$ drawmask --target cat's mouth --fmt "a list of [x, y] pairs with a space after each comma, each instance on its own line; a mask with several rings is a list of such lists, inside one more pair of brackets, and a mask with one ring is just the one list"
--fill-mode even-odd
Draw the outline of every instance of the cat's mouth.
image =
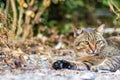
[[90, 55], [93, 56], [97, 56], [101, 53], [99, 52], [91, 52]]
[[99, 54], [91, 54], [91, 56], [99, 56]]

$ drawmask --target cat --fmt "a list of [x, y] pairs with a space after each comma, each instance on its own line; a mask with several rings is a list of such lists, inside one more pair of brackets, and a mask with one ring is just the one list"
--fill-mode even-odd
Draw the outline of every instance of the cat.
[[74, 41], [74, 46], [73, 46], [75, 53], [76, 56], [75, 61], [71, 62], [72, 61], [62, 60], [58, 60], [53, 63], [52, 66], [55, 69], [64, 69], [81, 70], [88, 70], [97, 72], [98, 71], [102, 70], [111, 71], [115, 71], [119, 69], [120, 67], [120, 37], [111, 37], [107, 39], [106, 39], [101, 35], [103, 35], [104, 25], [102, 25], [97, 28], [91, 31], [82, 30], [79, 35], [78, 35]]

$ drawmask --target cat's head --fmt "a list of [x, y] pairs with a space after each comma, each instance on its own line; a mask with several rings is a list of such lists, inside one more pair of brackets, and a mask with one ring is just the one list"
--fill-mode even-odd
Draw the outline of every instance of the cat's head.
[[103, 33], [102, 34], [104, 27], [103, 29], [104, 25], [101, 25], [101, 26], [95, 29], [96, 30], [88, 31], [82, 30], [80, 34], [78, 35], [80, 36], [77, 36], [74, 42], [74, 48], [75, 52], [79, 53], [77, 54], [81, 56], [82, 55], [87, 55], [91, 56], [96, 55], [101, 53], [107, 44], [106, 40], [105, 39], [102, 35]]

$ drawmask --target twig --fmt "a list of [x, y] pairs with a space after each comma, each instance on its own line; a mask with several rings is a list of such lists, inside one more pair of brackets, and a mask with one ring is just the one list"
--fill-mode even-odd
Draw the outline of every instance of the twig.
[[28, 17], [27, 13], [25, 17], [25, 22], [23, 28], [24, 26], [23, 30], [23, 34], [22, 39], [23, 41], [28, 35], [30, 31], [30, 29], [32, 26], [30, 23], [31, 19], [29, 15]]
[[24, 10], [23, 7], [20, 6], [19, 17], [18, 24], [18, 28], [16, 37], [18, 37], [22, 32], [22, 28], [21, 23], [22, 25], [22, 19]]
[[35, 0], [31, 0], [29, 4], [30, 4], [31, 7], [33, 5]]
[[13, 21], [12, 25], [12, 29], [15, 33], [16, 27], [17, 15], [16, 7], [15, 4], [15, 0], [10, 0], [11, 2], [11, 4], [13, 12]]
[[120, 11], [120, 10], [115, 4], [113, 1], [114, 0], [110, 0], [111, 2], [118, 11]]
[[[119, 8], [114, 3], [112, 0], [110, 0], [109, 5], [111, 10], [113, 11], [113, 13], [115, 13], [117, 15], [117, 18], [116, 19], [119, 19], [120, 18], [120, 14], [114, 10], [114, 7], [119, 11], [120, 11]], [[115, 6], [113, 7], [113, 6]]]
[[73, 31], [74, 35], [75, 38], [77, 35], [77, 29], [74, 24], [71, 24], [71, 27]]
[[9, 6], [9, 4], [10, 0], [7, 0], [6, 3], [5, 14], [6, 18], [7, 17]]

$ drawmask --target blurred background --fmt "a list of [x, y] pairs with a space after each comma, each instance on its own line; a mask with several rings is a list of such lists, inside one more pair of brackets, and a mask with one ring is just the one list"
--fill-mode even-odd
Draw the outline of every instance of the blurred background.
[[[23, 40], [28, 39], [35, 37], [38, 37], [43, 44], [48, 44], [52, 46], [51, 42], [57, 43], [58, 41], [62, 41], [68, 43], [70, 42], [68, 41], [73, 41], [73, 31], [71, 27], [71, 24], [74, 24], [76, 28], [94, 28], [100, 26], [101, 24], [105, 24], [107, 29], [107, 27], [113, 30], [116, 30], [120, 25], [120, 1], [118, 0], [0, 0], [0, 30], [1, 32], [6, 31], [10, 39], [19, 39]], [[113, 35], [117, 35], [119, 34], [114, 31], [112, 31], [116, 33], [108, 34], [107, 36]]]

